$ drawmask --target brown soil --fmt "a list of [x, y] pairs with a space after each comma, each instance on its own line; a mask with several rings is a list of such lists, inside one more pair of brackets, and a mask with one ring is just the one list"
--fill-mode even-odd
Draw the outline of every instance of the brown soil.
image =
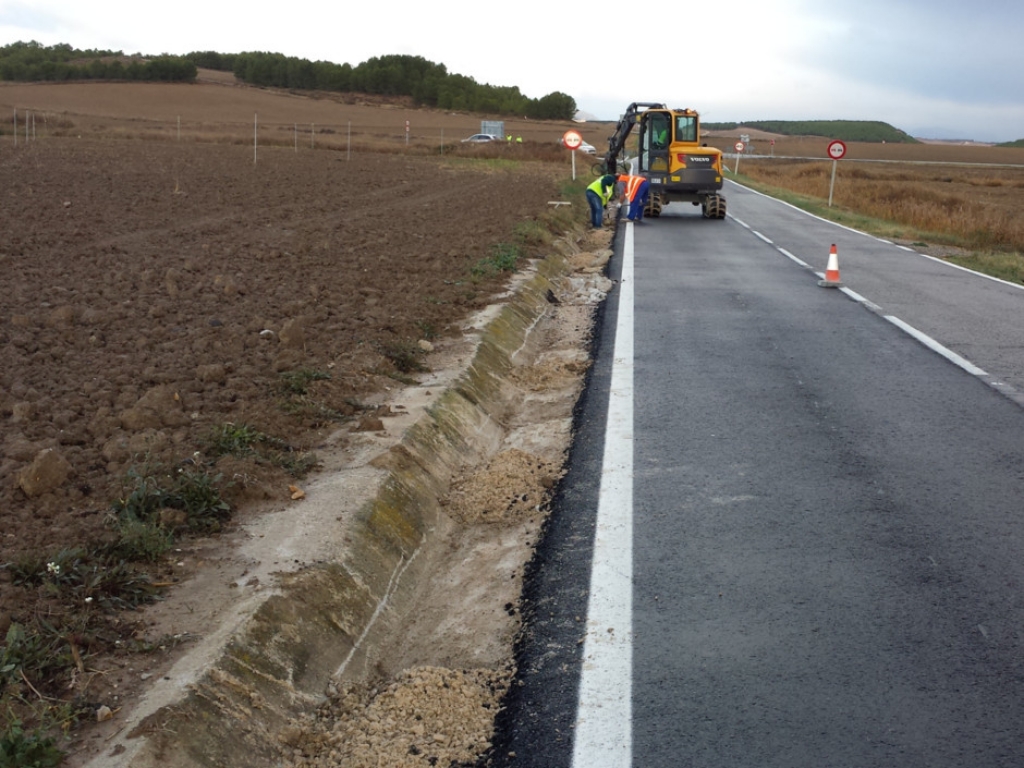
[[[272, 147], [200, 142], [112, 140], [102, 127], [77, 139], [76, 129], [129, 123], [136, 103], [151, 104], [170, 92], [152, 86], [147, 101], [121, 101], [120, 114], [102, 98], [104, 114], [62, 111], [60, 133], [3, 148], [0, 158], [3, 231], [0, 266], [5, 276], [0, 314], [0, 564], [0, 639], [12, 625], [51, 627], [49, 652], [75, 661], [53, 676], [3, 681], [13, 712], [27, 719], [43, 710], [75, 731], [75, 720], [109, 707], [115, 714], [195, 636], [151, 615], [121, 610], [106, 595], [68, 586], [64, 550], [113, 542], [112, 504], [133, 490], [132, 473], [171, 476], [202, 472], [218, 478], [233, 518], [212, 523], [212, 535], [181, 534], [182, 520], [170, 511], [161, 520], [182, 535], [174, 552], [130, 567], [170, 594], [224, 554], [221, 545], [241, 521], [301, 496], [306, 472], [380, 430], [393, 413], [386, 396], [434, 361], [423, 351], [461, 336], [465, 319], [494, 300], [508, 275], [483, 268], [498, 244], [513, 242], [523, 222], [539, 222], [542, 231], [567, 169], [561, 162], [459, 163], [441, 157]], [[455, 487], [450, 503], [462, 516], [517, 520], [539, 507], [559, 472], [558, 461], [509, 450], [481, 486], [470, 478]], [[428, 666], [399, 676], [364, 707], [441, 678], [492, 708], [505, 672], [440, 671]], [[256, 429], [274, 448], [237, 456], [217, 456], [213, 435], [227, 426]], [[51, 86], [20, 86], [15, 104], [61, 98]], [[586, 367], [577, 360], [534, 375], [578, 379]], [[31, 564], [65, 563], [65, 570], [21, 583]], [[497, 475], [515, 475], [514, 497], [482, 502], [488, 491], [506, 494]], [[475, 133], [479, 117], [462, 115], [453, 131]], [[263, 93], [265, 109], [295, 97]], [[221, 580], [252, 587], [241, 572]], [[478, 748], [487, 740], [488, 727], [474, 730]], [[450, 759], [468, 760], [461, 741]], [[588, 314], [572, 320], [585, 336]], [[316, 736], [340, 744], [351, 735]], [[561, 126], [545, 126], [542, 134], [560, 135]], [[526, 255], [543, 255], [536, 239]]]

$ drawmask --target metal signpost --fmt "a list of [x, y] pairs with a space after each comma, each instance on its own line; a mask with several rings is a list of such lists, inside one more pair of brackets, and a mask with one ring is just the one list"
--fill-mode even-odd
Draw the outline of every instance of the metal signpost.
[[738, 175], [738, 171], [740, 156], [745, 149], [745, 145], [742, 141], [738, 141], [734, 146], [737, 156], [735, 165], [734, 170], [734, 174]]
[[836, 177], [837, 161], [845, 156], [846, 151], [846, 147], [845, 143], [839, 140], [834, 140], [828, 146], [828, 154], [833, 160], [828, 206], [832, 208], [834, 186]]

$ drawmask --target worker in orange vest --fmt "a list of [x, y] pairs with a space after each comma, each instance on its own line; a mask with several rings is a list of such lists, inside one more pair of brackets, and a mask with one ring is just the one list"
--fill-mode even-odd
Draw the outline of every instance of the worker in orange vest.
[[625, 174], [619, 174], [616, 181], [622, 184], [622, 192], [620, 198], [620, 204], [628, 204], [627, 218], [631, 221], [640, 222], [643, 218], [643, 214], [649, 198], [649, 181], [645, 177]]

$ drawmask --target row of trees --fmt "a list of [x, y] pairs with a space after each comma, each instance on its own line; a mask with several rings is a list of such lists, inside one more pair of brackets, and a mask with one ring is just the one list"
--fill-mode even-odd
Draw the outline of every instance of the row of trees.
[[[445, 65], [432, 62], [418, 56], [395, 55], [372, 58], [356, 66], [296, 58], [274, 53], [252, 52], [223, 57], [219, 68], [230, 69], [240, 79], [250, 84], [291, 89], [314, 89], [410, 97], [418, 104], [437, 108], [521, 116], [537, 119], [571, 119], [576, 111], [576, 101], [565, 93], [554, 92], [538, 99], [527, 98], [516, 86], [503, 87], [477, 83], [473, 78], [448, 72]], [[208, 53], [190, 55], [195, 60], [211, 64], [217, 60]]]
[[125, 80], [172, 82], [193, 82], [197, 73], [196, 65], [185, 57], [161, 56], [152, 58], [126, 57], [120, 52], [97, 50], [79, 50], [65, 44], [45, 48], [36, 42], [18, 43], [0, 47], [0, 80], [15, 81]]
[[706, 122], [702, 123], [703, 130], [734, 130], [741, 127], [745, 127], [788, 136], [820, 136], [824, 138], [863, 142], [918, 143], [915, 139], [905, 132], [887, 123], [878, 121], [823, 120], [803, 121], [762, 120], [739, 123], [720, 122], [714, 123]]
[[84, 79], [167, 81], [194, 81], [198, 67], [232, 72], [241, 80], [252, 85], [300, 90], [317, 90], [411, 97], [417, 104], [437, 108], [543, 119], [571, 119], [576, 113], [576, 101], [566, 93], [554, 92], [537, 99], [528, 98], [515, 86], [504, 87], [478, 83], [473, 78], [448, 72], [446, 67], [417, 56], [397, 55], [372, 58], [356, 66], [290, 57], [278, 53], [254, 52], [223, 54], [214, 51], [194, 52], [184, 56], [126, 57], [120, 51], [77, 50], [66, 44], [45, 47], [35, 42], [20, 42], [0, 47], [0, 81], [60, 81]]

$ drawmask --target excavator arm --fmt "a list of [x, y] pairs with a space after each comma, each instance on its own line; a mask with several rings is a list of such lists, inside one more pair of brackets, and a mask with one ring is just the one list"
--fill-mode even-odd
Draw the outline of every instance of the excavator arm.
[[620, 119], [613, 134], [609, 139], [609, 149], [604, 158], [604, 172], [608, 174], [618, 174], [618, 159], [633, 128], [637, 124], [639, 114], [646, 109], [665, 109], [665, 104], [636, 102], [630, 105]]

